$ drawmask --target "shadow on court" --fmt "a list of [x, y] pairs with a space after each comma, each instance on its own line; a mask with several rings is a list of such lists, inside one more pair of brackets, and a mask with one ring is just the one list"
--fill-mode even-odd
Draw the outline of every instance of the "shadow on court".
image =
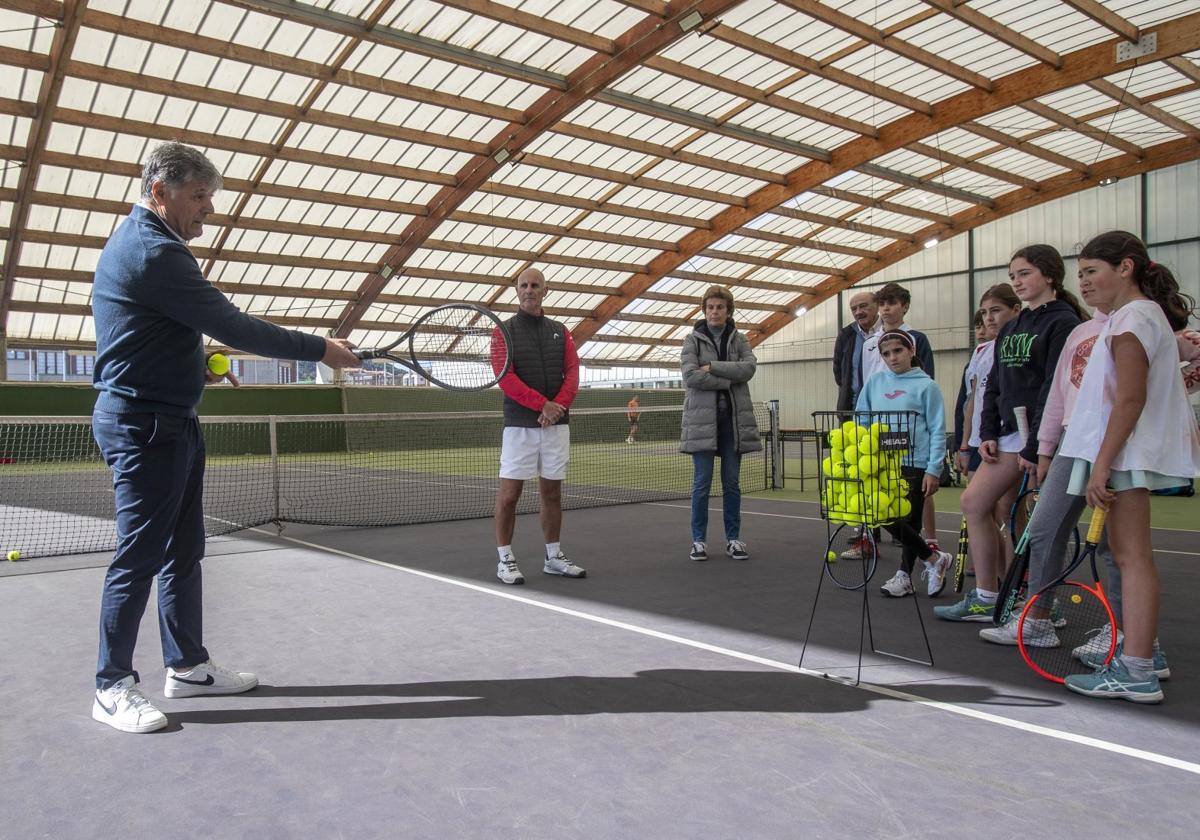
[[[261, 685], [245, 698], [404, 698], [402, 702], [200, 710], [172, 711], [170, 731], [188, 724], [218, 724], [379, 719], [390, 720], [477, 717], [514, 717], [619, 714], [740, 712], [826, 714], [857, 712], [890, 697], [849, 690], [834, 684], [824, 686], [788, 673], [678, 669], [643, 670], [630, 677], [563, 676], [550, 678], [440, 681], [413, 683], [302, 686]], [[1046, 698], [998, 693], [987, 686], [939, 684], [922, 687], [921, 695], [935, 701], [1005, 707], [1059, 706]]]

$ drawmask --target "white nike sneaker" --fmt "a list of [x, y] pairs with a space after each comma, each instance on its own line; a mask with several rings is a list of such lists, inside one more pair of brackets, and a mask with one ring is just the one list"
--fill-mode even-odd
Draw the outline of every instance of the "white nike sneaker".
[[158, 730], [167, 726], [167, 719], [141, 692], [133, 676], [129, 675], [107, 689], [97, 690], [94, 696], [92, 715], [93, 719], [124, 732], [135, 733], [145, 733]]
[[164, 693], [168, 698], [174, 698], [207, 695], [225, 695], [243, 693], [258, 686], [258, 678], [253, 673], [237, 672], [217, 666], [210, 660], [185, 671], [180, 671], [173, 668], [168, 668], [165, 682]]

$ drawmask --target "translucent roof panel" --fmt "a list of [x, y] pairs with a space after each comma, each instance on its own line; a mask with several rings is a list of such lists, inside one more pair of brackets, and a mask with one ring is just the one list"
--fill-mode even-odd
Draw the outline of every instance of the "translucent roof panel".
[[[1132, 69], [1113, 60], [1119, 30], [1153, 26], [1177, 44], [1195, 0], [1110, 0], [1107, 25], [1058, 0], [977, 0], [945, 6], [918, 0], [745, 0], [688, 29], [660, 18], [667, 4], [618, 0], [454, 0], [381, 4], [372, 0], [90, 1], [81, 8], [72, 54], [52, 56], [57, 4], [24, 2], [0, 7], [0, 62], [9, 81], [0, 97], [0, 247], [0, 312], [11, 346], [36, 339], [84, 349], [95, 338], [89, 315], [91, 275], [106, 239], [140, 196], [140, 164], [156, 144], [174, 138], [202, 150], [225, 177], [202, 235], [190, 243], [203, 271], [244, 310], [304, 331], [376, 340], [444, 300], [471, 300], [515, 312], [514, 278], [523, 268], [539, 267], [549, 279], [548, 309], [579, 332], [582, 357], [614, 365], [675, 365], [678, 343], [698, 311], [698, 297], [711, 283], [729, 284], [744, 307], [740, 321], [756, 343], [769, 336], [755, 329], [802, 300], [819, 300], [887, 262], [879, 258], [1006, 211], [1006, 197], [1071, 172], [1081, 190], [1107, 171], [1124, 177], [1154, 167], [1166, 145], [1197, 134], [1200, 104], [1195, 68], [1200, 52], [1148, 56]], [[1090, 69], [1066, 83], [1045, 72], [1046, 50]], [[1003, 108], [983, 95], [1004, 80]]]

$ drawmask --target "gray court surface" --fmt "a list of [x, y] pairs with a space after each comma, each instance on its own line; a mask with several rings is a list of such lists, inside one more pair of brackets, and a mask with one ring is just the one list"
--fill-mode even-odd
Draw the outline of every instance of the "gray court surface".
[[[137, 655], [143, 688], [171, 719], [167, 731], [141, 736], [119, 733], [90, 720], [97, 605], [107, 555], [49, 558], [0, 566], [0, 624], [5, 640], [0, 667], [0, 838], [187, 837], [242, 838], [703, 838], [946, 837], [1166, 838], [1193, 837], [1200, 812], [1200, 628], [1194, 608], [1200, 539], [1187, 532], [1155, 532], [1164, 592], [1162, 638], [1173, 669], [1161, 707], [1080, 698], [1031, 675], [1014, 649], [982, 644], [977, 626], [936, 622], [921, 597], [936, 664], [927, 667], [867, 654], [861, 687], [851, 687], [807, 670], [854, 674], [861, 596], [824, 586], [803, 674], [796, 669], [823, 556], [825, 528], [811, 505], [746, 499], [743, 531], [753, 559], [690, 562], [687, 503], [642, 504], [567, 513], [564, 547], [590, 574], [584, 581], [544, 576], [533, 559], [541, 549], [536, 516], [519, 517], [516, 546], [529, 584], [506, 588], [495, 580], [490, 520], [370, 529], [288, 528], [283, 534], [248, 532], [212, 540], [205, 565], [206, 641], [217, 663], [257, 672], [263, 685], [245, 696], [165, 700], [155, 615], [147, 614]], [[900, 549], [890, 546], [869, 595], [878, 645], [917, 657], [924, 649], [911, 600], [887, 601], [876, 590]], [[720, 543], [720, 513], [713, 510], [710, 548]]]

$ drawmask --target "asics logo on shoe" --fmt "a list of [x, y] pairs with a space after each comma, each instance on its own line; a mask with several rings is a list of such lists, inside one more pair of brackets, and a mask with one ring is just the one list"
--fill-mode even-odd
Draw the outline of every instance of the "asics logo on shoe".
[[214, 682], [214, 677], [210, 674], [203, 680], [189, 680], [176, 675], [172, 675], [172, 680], [190, 685], [205, 686], [211, 686]]
[[117, 705], [114, 701], [111, 707], [105, 704], [98, 693], [96, 699], [97, 704], [110, 716], [115, 715], [117, 709]]
[[986, 604], [973, 604], [968, 607], [968, 614], [992, 614], [994, 611], [994, 605]]

